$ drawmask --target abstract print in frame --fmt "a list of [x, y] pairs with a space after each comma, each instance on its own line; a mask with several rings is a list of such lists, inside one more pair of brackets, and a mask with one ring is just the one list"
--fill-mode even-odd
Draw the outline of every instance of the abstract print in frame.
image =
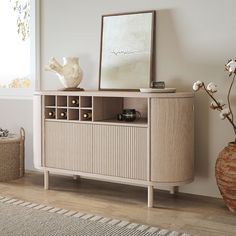
[[137, 90], [140, 88], [149, 88], [153, 75], [154, 47], [155, 25], [155, 11], [144, 11], [146, 12], [125, 13], [110, 15], [103, 15], [102, 18], [101, 43], [99, 79], [99, 90]]

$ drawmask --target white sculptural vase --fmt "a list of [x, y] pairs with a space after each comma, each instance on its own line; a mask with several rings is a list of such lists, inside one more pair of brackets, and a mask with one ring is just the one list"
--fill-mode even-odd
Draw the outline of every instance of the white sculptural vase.
[[61, 82], [65, 89], [69, 89], [78, 88], [78, 87], [82, 80], [83, 76], [82, 70], [80, 67], [79, 62], [79, 58], [77, 57], [63, 57], [63, 65], [62, 65], [54, 58], [53, 58], [49, 61], [49, 65], [46, 65], [45, 69], [51, 71], [55, 72], [58, 76]]

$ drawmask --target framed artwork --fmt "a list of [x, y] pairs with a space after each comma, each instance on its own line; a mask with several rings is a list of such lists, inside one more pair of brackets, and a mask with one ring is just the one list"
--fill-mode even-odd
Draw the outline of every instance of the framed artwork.
[[155, 11], [144, 11], [146, 12], [123, 13], [119, 14], [107, 15], [102, 15], [101, 40], [100, 60], [99, 77], [99, 90], [139, 90], [139, 88], [149, 88], [153, 75], [154, 50], [155, 22]]

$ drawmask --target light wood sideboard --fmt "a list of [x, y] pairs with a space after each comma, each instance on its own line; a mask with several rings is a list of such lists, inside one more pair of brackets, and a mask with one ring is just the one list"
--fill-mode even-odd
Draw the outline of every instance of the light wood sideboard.
[[[148, 187], [148, 206], [153, 207], [153, 187], [169, 186], [172, 194], [180, 186], [194, 180], [194, 124], [193, 93], [150, 93], [106, 91], [90, 91], [72, 92], [50, 91], [40, 91], [35, 93], [34, 100], [34, 163], [35, 167], [44, 171], [45, 189], [49, 189], [49, 172], [54, 172], [60, 174], [68, 174], [114, 182]], [[118, 121], [116, 116], [126, 108], [135, 109], [141, 113], [141, 118], [131, 122]], [[90, 115], [85, 119], [85, 113]]]

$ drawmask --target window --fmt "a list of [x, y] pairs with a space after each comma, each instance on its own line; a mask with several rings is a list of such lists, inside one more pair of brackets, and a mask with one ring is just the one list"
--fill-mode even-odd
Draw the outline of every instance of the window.
[[0, 45], [0, 64], [1, 68], [0, 73], [0, 97], [11, 96], [31, 96], [34, 89], [35, 79], [35, 73], [32, 69], [36, 71], [36, 64], [35, 66], [36, 59], [35, 54], [36, 56], [36, 39], [35, 35], [36, 29], [36, 4], [37, 0], [4, 0], [0, 2], [0, 26], [1, 30]]

